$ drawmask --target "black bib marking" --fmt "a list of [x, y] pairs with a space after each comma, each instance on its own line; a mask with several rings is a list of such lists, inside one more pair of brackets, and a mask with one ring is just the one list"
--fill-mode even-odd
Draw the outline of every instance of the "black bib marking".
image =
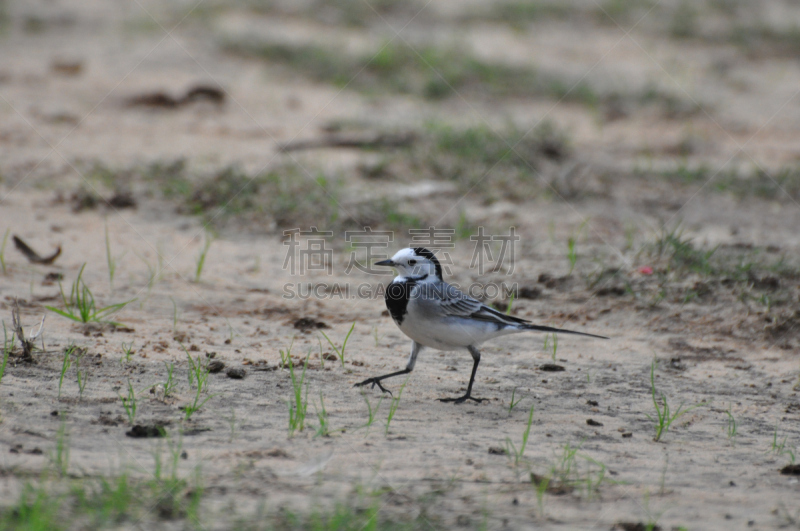
[[407, 313], [407, 307], [410, 295], [417, 282], [428, 276], [417, 279], [407, 279], [400, 281], [394, 281], [386, 288], [385, 295], [385, 303], [393, 319], [398, 326], [401, 325]]

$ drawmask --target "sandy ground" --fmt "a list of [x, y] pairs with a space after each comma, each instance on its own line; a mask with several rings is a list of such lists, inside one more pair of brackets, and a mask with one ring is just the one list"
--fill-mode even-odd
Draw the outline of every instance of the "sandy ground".
[[[180, 474], [202, 473], [204, 519], [186, 526], [226, 529], [238, 521], [254, 523], [257, 510], [323, 511], [337, 502], [366, 505], [374, 492], [385, 519], [411, 519], [417, 527], [608, 529], [619, 523], [655, 523], [663, 529], [767, 529], [798, 525], [799, 477], [780, 474], [790, 454], [771, 451], [775, 434], [789, 450], [800, 442], [797, 274], [779, 273], [771, 297], [783, 301], [773, 308], [755, 304], [717, 278], [710, 295], [685, 301], [672, 295], [653, 305], [653, 279], [640, 268], [657, 265], [646, 244], [680, 219], [697, 246], [735, 251], [755, 246], [767, 261], [796, 264], [800, 245], [800, 207], [792, 197], [738, 197], [631, 174], [681, 160], [690, 165], [778, 169], [797, 163], [798, 106], [795, 97], [800, 65], [780, 55], [752, 58], [731, 45], [670, 40], [651, 33], [647, 23], [627, 37], [618, 25], [576, 21], [535, 22], [528, 32], [489, 23], [458, 30], [447, 2], [432, 8], [439, 18], [406, 29], [410, 38], [434, 23], [445, 41], [457, 34], [484, 58], [586, 73], [600, 86], [661, 84], [704, 109], [688, 118], [667, 119], [651, 109], [636, 110], [624, 119], [605, 122], [578, 105], [535, 99], [452, 98], [438, 103], [405, 95], [375, 96], [307, 80], [289, 70], [221, 52], [216, 39], [239, 32], [361, 46], [393, 35], [326, 24], [289, 14], [256, 15], [232, 8], [212, 17], [146, 3], [127, 6], [75, 2], [9, 3], [0, 50], [0, 231], [19, 236], [43, 255], [60, 245], [63, 254], [50, 266], [29, 264], [8, 241], [0, 284], [0, 315], [8, 328], [16, 299], [26, 328], [35, 328], [46, 313], [43, 347], [29, 363], [11, 354], [0, 388], [0, 491], [4, 500], [16, 500], [23, 484], [48, 469], [63, 425], [71, 447], [68, 476], [75, 479], [111, 476], [126, 468], [146, 480], [163, 439], [126, 437], [130, 426], [120, 399], [130, 381], [139, 395], [135, 424], [163, 426], [185, 451]], [[379, 193], [419, 190], [410, 178], [375, 184], [353, 170], [369, 154], [324, 150], [295, 155], [278, 153], [275, 143], [316, 136], [320, 127], [335, 120], [367, 121], [390, 128], [412, 126], [432, 116], [450, 118], [454, 123], [513, 120], [529, 125], [547, 117], [567, 130], [578, 162], [613, 177], [607, 190], [593, 196], [487, 203], [434, 187], [421, 195], [419, 208], [441, 214], [459, 200], [475, 225], [516, 226], [523, 238], [512, 276], [498, 272], [481, 278], [538, 290], [538, 296], [514, 300], [513, 314], [541, 323], [611, 336], [607, 342], [560, 335], [555, 362], [566, 370], [547, 372], [551, 358], [538, 335], [511, 336], [486, 344], [474, 392], [489, 402], [456, 406], [435, 400], [464, 391], [472, 362], [467, 353], [423, 351], [387, 430], [391, 399], [352, 384], [403, 367], [410, 345], [384, 312], [383, 300], [369, 297], [286, 299], [286, 283], [382, 285], [387, 278], [344, 272], [349, 254], [339, 243], [329, 272], [292, 275], [283, 267], [287, 250], [278, 227], [250, 224], [223, 226], [213, 241], [199, 282], [194, 273], [203, 245], [203, 218], [182, 214], [139, 179], [130, 181], [138, 207], [73, 210], [70, 195], [92, 181], [85, 170], [96, 160], [114, 169], [184, 157], [197, 168], [215, 168], [234, 163], [253, 172], [283, 161], [339, 170], [354, 201]], [[52, 272], [63, 275], [67, 290], [85, 262], [84, 279], [101, 305], [134, 300], [115, 316], [125, 328], [86, 328], [45, 309], [63, 306]], [[202, 102], [172, 111], [127, 109], [124, 98], [153, 89], [178, 94], [196, 83], [219, 84], [228, 94], [224, 107]], [[293, 390], [279, 351], [290, 346], [297, 361], [309, 356], [307, 429], [289, 436], [287, 402]], [[226, 364], [209, 379], [209, 401], [187, 422], [180, 408], [193, 400], [183, 347]], [[697, 405], [655, 443], [649, 368], [658, 359], [655, 383], [673, 407]], [[568, 486], [550, 489], [540, 503], [530, 473], [543, 477], [562, 461], [565, 445], [580, 446]], [[474, 279], [468, 240], [452, 249], [452, 278], [465, 285]], [[296, 327], [300, 318], [314, 319], [338, 345], [355, 322], [342, 367], [319, 332]], [[610, 267], [621, 268], [638, 295], [605, 280], [592, 288], [582, 279]], [[508, 438], [519, 448], [531, 406], [535, 408], [524, 460], [518, 463], [502, 452]], [[58, 393], [64, 349], [71, 344], [87, 350], [69, 370]], [[579, 263], [571, 276], [565, 241], [578, 233]], [[172, 525], [150, 515], [120, 524], [129, 529]], [[315, 437], [321, 395], [333, 434]], [[174, 363], [176, 391], [166, 398], [156, 385], [167, 381], [166, 363]], [[107, 266], [105, 230], [118, 268], [111, 286]], [[674, 148], [689, 137], [697, 148], [676, 157]], [[691, 286], [704, 279], [689, 272], [676, 285]], [[56, 62], [80, 64], [73, 74], [53, 66]], [[380, 408], [370, 428], [367, 401]], [[77, 385], [78, 370], [90, 378], [82, 393]], [[227, 376], [229, 368], [245, 369], [243, 380]], [[123, 347], [132, 343], [133, 355], [125, 363]], [[396, 397], [403, 379], [388, 383]], [[25, 31], [34, 19], [44, 29]], [[738, 427], [729, 437], [731, 414]]]

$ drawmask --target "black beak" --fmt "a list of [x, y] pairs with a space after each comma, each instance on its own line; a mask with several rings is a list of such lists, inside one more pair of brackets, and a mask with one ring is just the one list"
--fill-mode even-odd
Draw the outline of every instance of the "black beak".
[[375, 263], [374, 265], [379, 266], [386, 266], [393, 267], [396, 265], [391, 259], [387, 259], [387, 260], [380, 261]]

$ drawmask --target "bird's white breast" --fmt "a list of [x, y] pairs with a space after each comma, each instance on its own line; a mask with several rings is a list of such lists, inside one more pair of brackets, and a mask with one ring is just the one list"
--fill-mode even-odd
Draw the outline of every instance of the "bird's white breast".
[[407, 308], [407, 314], [399, 326], [402, 332], [415, 341], [425, 346], [441, 350], [455, 350], [464, 348], [470, 345], [476, 345], [499, 335], [503, 335], [508, 332], [499, 330], [494, 323], [459, 317], [444, 316], [435, 301], [411, 296]]

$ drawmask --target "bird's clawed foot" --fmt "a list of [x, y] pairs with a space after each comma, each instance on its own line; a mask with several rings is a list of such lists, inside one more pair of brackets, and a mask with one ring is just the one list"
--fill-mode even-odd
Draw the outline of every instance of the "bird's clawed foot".
[[374, 377], [363, 381], [354, 385], [354, 387], [360, 387], [372, 384], [371, 385], [373, 389], [377, 385], [382, 392], [387, 393], [393, 396], [391, 391], [382, 386], [381, 382], [381, 378]]
[[468, 394], [463, 396], [455, 398], [441, 398], [436, 400], [443, 402], [451, 402], [455, 404], [461, 404], [468, 400], [476, 401], [474, 402], [478, 403], [482, 403], [483, 401], [487, 401], [490, 399], [483, 398], [479, 398], [473, 397]]

